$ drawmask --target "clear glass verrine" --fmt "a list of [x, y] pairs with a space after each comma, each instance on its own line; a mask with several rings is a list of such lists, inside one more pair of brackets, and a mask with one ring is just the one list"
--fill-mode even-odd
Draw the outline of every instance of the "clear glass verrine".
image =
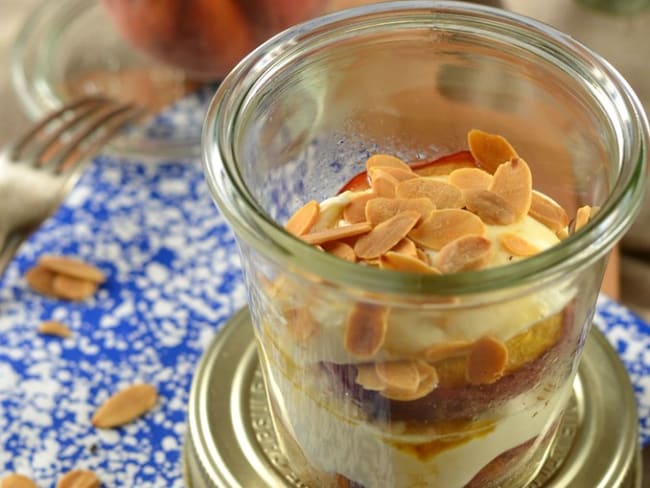
[[[632, 90], [606, 62], [570, 38], [542, 24], [500, 10], [454, 2], [395, 2], [364, 7], [327, 16], [285, 31], [253, 52], [224, 80], [210, 107], [203, 135], [204, 165], [213, 197], [235, 231], [240, 248], [259, 351], [276, 432], [295, 471], [314, 486], [405, 487], [432, 486], [459, 487], [524, 486], [541, 468], [569, 396], [584, 338], [588, 332], [608, 252], [631, 223], [639, 207], [645, 181], [647, 122]], [[445, 275], [402, 273], [347, 262], [305, 244], [282, 229], [289, 216], [309, 200], [321, 201], [336, 194], [372, 153], [390, 153], [415, 163], [466, 148], [466, 133], [473, 127], [505, 136], [530, 165], [536, 188], [561, 203], [570, 216], [583, 204], [600, 209], [586, 226], [549, 250], [507, 266]], [[430, 382], [433, 369], [438, 383], [425, 395], [415, 398], [377, 391], [360, 379], [369, 367], [381, 372], [387, 364], [409, 365], [418, 369], [420, 386]], [[508, 347], [508, 361], [504, 374], [494, 382], [475, 384], [467, 380], [468, 348], [485, 337], [495, 337]], [[386, 325], [381, 347], [368, 356], [353, 355], [345, 346], [346, 328], [354, 315]]]

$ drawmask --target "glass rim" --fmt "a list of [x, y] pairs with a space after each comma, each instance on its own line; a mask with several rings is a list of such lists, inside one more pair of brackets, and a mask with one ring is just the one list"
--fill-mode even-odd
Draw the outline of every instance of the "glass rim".
[[[630, 226], [640, 207], [645, 184], [648, 123], [643, 108], [629, 85], [609, 63], [569, 36], [541, 22], [497, 8], [454, 1], [409, 0], [366, 5], [326, 15], [287, 29], [261, 45], [240, 62], [223, 81], [212, 100], [206, 116], [202, 137], [203, 164], [209, 189], [217, 204], [236, 234], [265, 254], [293, 269], [333, 284], [373, 292], [413, 295], [461, 295], [506, 289], [523, 285], [535, 285], [591, 263], [607, 252]], [[322, 45], [342, 33], [372, 29], [379, 25], [405, 26], [397, 21], [422, 22], [419, 27], [431, 27], [431, 23], [447, 19], [481, 26], [481, 34], [505, 37], [538, 56], [545, 50], [559, 55], [552, 59], [557, 67], [577, 76], [581, 67], [599, 82], [597, 88], [606, 92], [611, 99], [610, 108], [629, 125], [629, 134], [616, 136], [619, 173], [606, 200], [594, 218], [581, 230], [544, 252], [509, 265], [453, 274], [431, 275], [384, 270], [348, 262], [318, 250], [288, 233], [264, 211], [247, 188], [237, 168], [235, 153], [238, 124], [250, 93], [254, 93], [263, 78], [279, 67], [285, 66], [297, 52], [301, 53]], [[602, 107], [613, 130], [612, 114]]]

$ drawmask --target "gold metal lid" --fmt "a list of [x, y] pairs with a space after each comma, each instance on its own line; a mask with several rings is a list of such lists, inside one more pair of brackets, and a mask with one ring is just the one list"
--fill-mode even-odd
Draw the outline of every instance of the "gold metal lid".
[[[236, 314], [220, 331], [204, 355], [195, 374], [189, 398], [188, 428], [184, 452], [184, 469], [187, 486], [191, 488], [234, 488], [283, 487], [308, 488], [291, 470], [277, 443], [268, 411], [263, 380], [259, 368], [249, 312], [245, 309]], [[626, 371], [614, 350], [596, 328], [592, 328], [586, 344], [575, 382], [571, 403], [564, 417], [550, 455], [541, 471], [528, 488], [641, 488], [641, 464], [637, 438], [637, 421], [635, 397]]]

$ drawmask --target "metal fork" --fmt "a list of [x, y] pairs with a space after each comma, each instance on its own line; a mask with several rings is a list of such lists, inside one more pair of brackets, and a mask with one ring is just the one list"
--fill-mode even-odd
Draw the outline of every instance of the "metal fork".
[[101, 96], [91, 96], [69, 103], [38, 122], [14, 144], [4, 149], [0, 155], [0, 278], [20, 246], [41, 223], [54, 212], [78, 180], [88, 162], [123, 126], [141, 116], [145, 112], [132, 104], [122, 104]]

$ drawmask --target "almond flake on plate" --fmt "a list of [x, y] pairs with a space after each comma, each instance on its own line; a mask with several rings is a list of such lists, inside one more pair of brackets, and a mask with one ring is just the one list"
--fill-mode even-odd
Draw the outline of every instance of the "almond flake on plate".
[[78, 469], [67, 472], [64, 476], [60, 478], [55, 488], [99, 488], [101, 484], [100, 480], [94, 472], [82, 469]]
[[56, 296], [67, 300], [78, 301], [84, 300], [91, 297], [97, 291], [97, 282], [85, 280], [63, 274], [60, 274], [55, 276], [52, 283], [52, 287]]
[[82, 280], [94, 282], [100, 284], [106, 281], [106, 276], [100, 269], [79, 259], [66, 256], [44, 255], [39, 260], [37, 265], [50, 270], [57, 274], [61, 274]]
[[16, 473], [12, 473], [0, 479], [0, 488], [37, 488], [36, 483], [26, 476], [21, 474]]
[[41, 323], [38, 328], [38, 332], [41, 334], [55, 336], [64, 338], [66, 337], [70, 337], [72, 334], [71, 330], [64, 324], [58, 321], [48, 320]]
[[156, 389], [153, 385], [145, 384], [135, 384], [116, 393], [104, 402], [97, 410], [92, 418], [92, 423], [95, 427], [102, 428], [109, 428], [121, 426], [141, 416], [150, 410], [156, 404], [158, 395]]

